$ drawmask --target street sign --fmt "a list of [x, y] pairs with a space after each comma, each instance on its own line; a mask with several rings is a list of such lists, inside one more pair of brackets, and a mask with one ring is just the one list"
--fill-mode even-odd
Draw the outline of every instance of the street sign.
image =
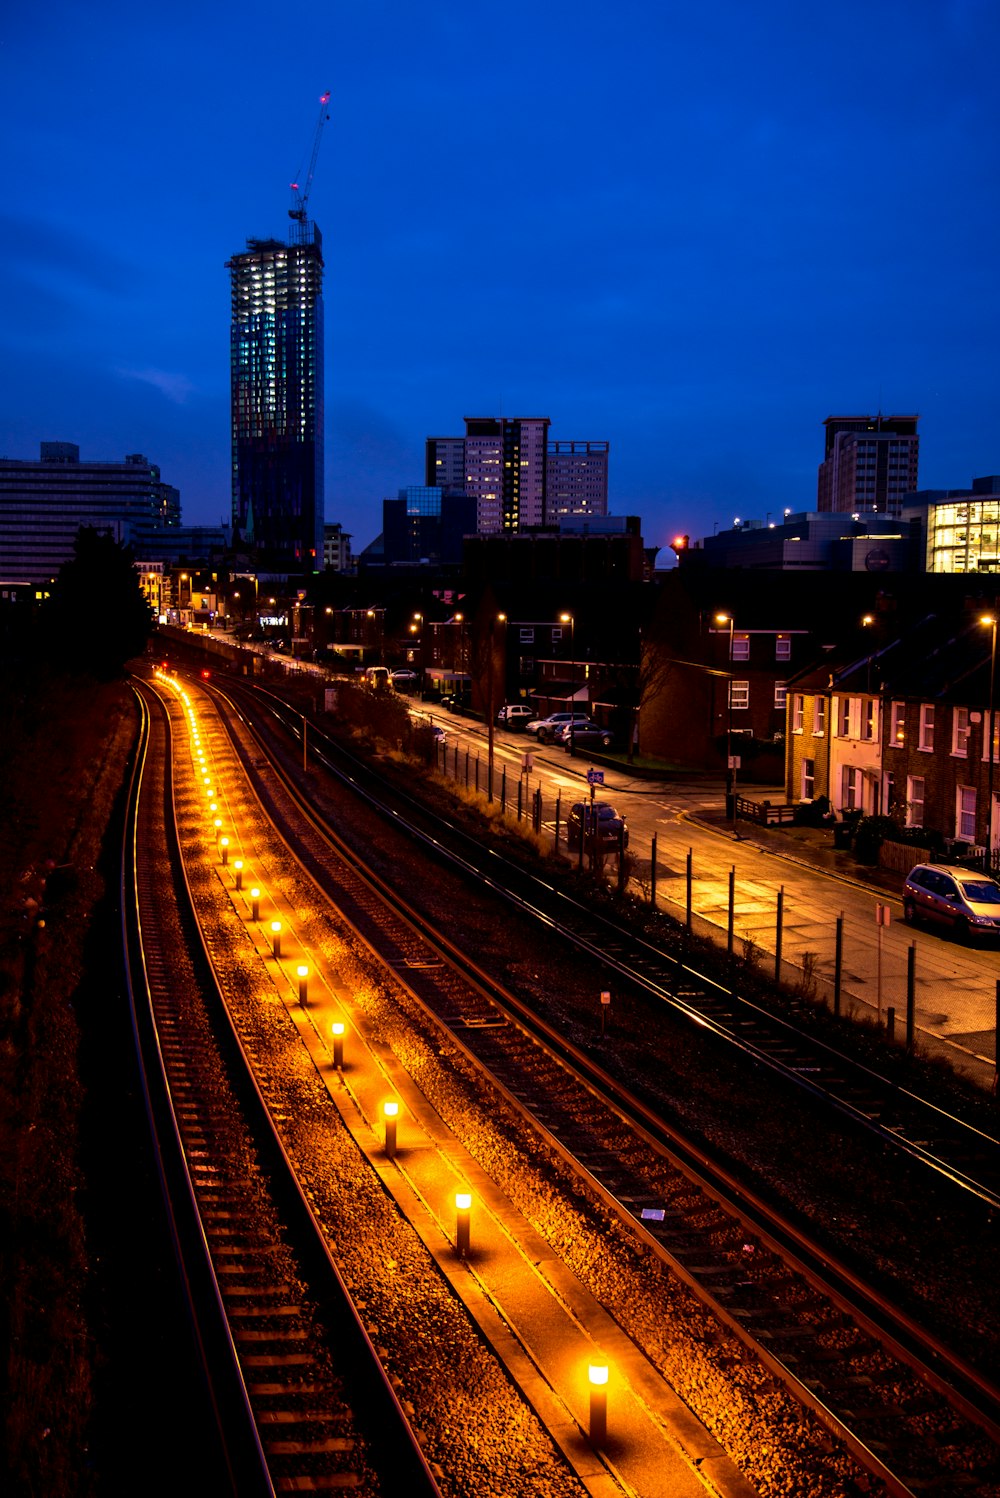
[[602, 1005], [610, 1005], [611, 1001], [611, 996], [610, 991], [602, 991], [600, 996]]
[[876, 903], [876, 923], [880, 926], [891, 924], [891, 908], [886, 904]]
[[521, 770], [530, 773], [533, 767], [533, 756], [529, 751], [523, 754], [521, 762]]
[[728, 759], [728, 765], [729, 769], [734, 770], [741, 768], [741, 756], [737, 755], [730, 755]]
[[604, 771], [591, 768], [587, 772], [587, 780], [590, 785], [604, 785]]

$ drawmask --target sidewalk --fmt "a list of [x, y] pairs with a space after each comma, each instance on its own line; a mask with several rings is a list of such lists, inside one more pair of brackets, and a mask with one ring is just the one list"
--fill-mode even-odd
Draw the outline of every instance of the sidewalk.
[[[851, 851], [835, 848], [833, 829], [793, 825], [765, 826], [739, 818], [736, 823], [736, 837], [741, 842], [814, 870], [822, 869], [847, 882], [899, 897], [903, 882], [901, 874], [856, 862]], [[691, 814], [691, 821], [733, 839], [733, 825], [722, 804], [716, 809], [703, 809]], [[741, 788], [741, 794], [755, 800], [774, 799], [775, 787], [752, 787]]]

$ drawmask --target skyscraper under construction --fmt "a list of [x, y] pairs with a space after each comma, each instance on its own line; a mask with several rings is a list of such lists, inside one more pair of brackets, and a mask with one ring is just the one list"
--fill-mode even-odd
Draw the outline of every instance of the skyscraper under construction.
[[302, 574], [322, 567], [324, 510], [322, 237], [315, 225], [295, 213], [288, 244], [276, 239], [249, 239], [246, 250], [227, 261], [232, 287], [231, 354], [232, 480], [233, 526], [240, 541], [253, 545], [260, 566]]

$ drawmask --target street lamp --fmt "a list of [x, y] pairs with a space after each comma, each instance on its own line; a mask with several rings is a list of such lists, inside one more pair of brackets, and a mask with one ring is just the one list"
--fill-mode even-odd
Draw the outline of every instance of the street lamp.
[[575, 703], [576, 691], [574, 651], [575, 635], [575, 621], [572, 614], [566, 612], [559, 614], [559, 623], [564, 626], [568, 625], [570, 632], [570, 648], [571, 682], [572, 690], [570, 702], [570, 750], [571, 756], [575, 755], [575, 718], [576, 714]]
[[487, 715], [488, 719], [488, 801], [492, 804], [494, 797], [494, 742], [496, 710], [494, 692], [495, 668], [494, 664], [495, 642], [495, 627], [497, 623], [506, 624], [506, 616], [503, 612], [495, 616], [491, 615], [489, 624], [488, 693]]
[[734, 833], [736, 825], [736, 797], [735, 793], [736, 779], [732, 750], [733, 679], [732, 672], [734, 629], [734, 620], [733, 615], [719, 612], [715, 616], [715, 622], [722, 626], [728, 625], [728, 635], [729, 665], [727, 687], [728, 702], [727, 723], [727, 799], [730, 803], [730, 810]]
[[992, 864], [993, 793], [995, 748], [994, 705], [995, 673], [997, 636], [997, 618], [995, 614], [982, 616], [979, 623], [991, 626], [991, 644], [987, 723], [988, 769], [986, 845], [984, 856], [984, 869], [989, 870]]

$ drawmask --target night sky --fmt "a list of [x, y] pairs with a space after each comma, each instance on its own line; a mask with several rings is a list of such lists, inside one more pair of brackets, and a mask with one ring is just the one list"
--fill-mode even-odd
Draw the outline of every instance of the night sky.
[[1000, 468], [997, 266], [1000, 6], [978, 0], [843, 3], [825, 8], [764, 0], [706, 6], [585, 0], [464, 6], [384, 0], [323, 4], [62, 4], [8, 8], [0, 49], [0, 138], [3, 152], [0, 455], [36, 459], [40, 440], [76, 441], [85, 460], [145, 453], [180, 490], [186, 524], [229, 519], [229, 258], [251, 236], [286, 235], [291, 180], [307, 166], [323, 90], [332, 94], [308, 209], [325, 235], [327, 520], [341, 520], [359, 550], [381, 530], [381, 499], [423, 479], [423, 438], [462, 433], [464, 415], [550, 415], [553, 437], [610, 440], [610, 510], [642, 516], [647, 545], [814, 506], [826, 415], [919, 412], [922, 487], [959, 487]]

